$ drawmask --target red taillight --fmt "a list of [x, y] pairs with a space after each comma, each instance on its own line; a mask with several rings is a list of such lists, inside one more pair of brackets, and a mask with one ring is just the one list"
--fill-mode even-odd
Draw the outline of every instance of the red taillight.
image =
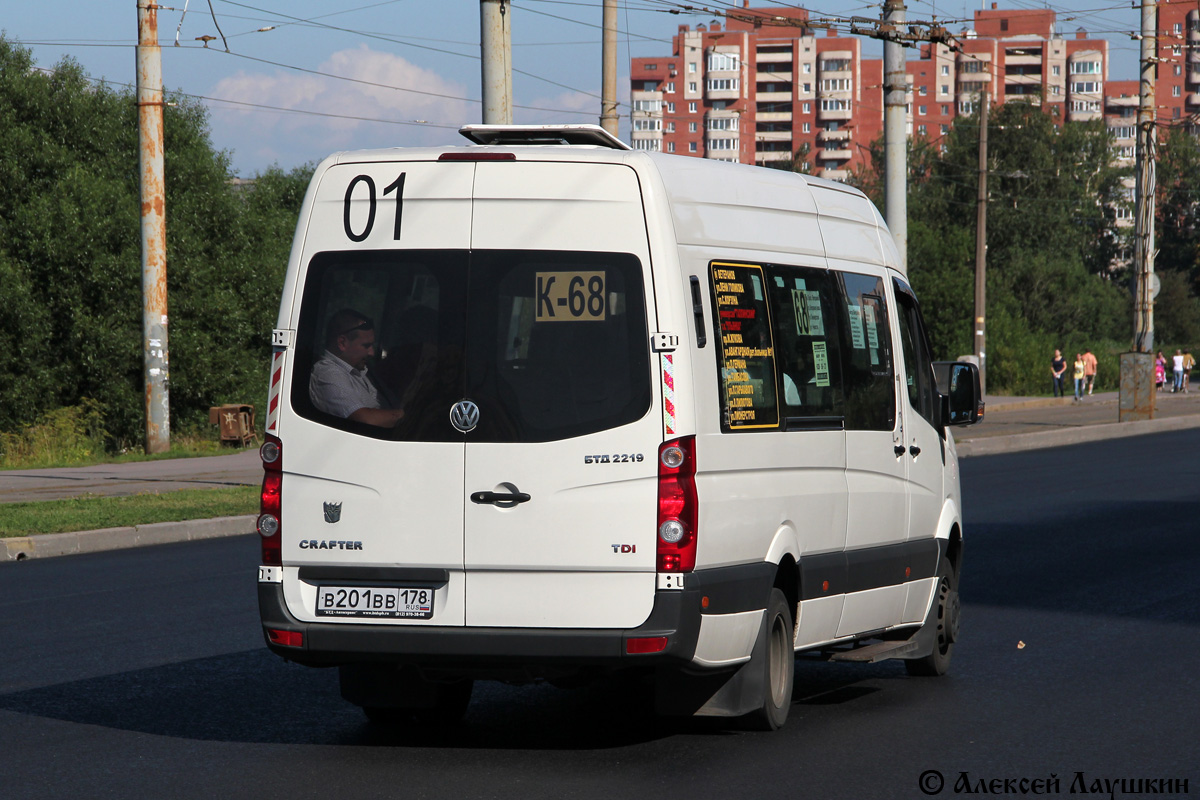
[[280, 566], [282, 562], [281, 557], [281, 504], [282, 482], [282, 443], [277, 437], [267, 434], [260, 451], [264, 469], [264, 475], [261, 492], [260, 511], [257, 527], [261, 537], [261, 564], [267, 566]]
[[626, 654], [643, 654], [663, 652], [666, 648], [668, 643], [668, 637], [664, 636], [657, 637], [648, 637], [630, 638], [626, 640]]
[[267, 629], [267, 635], [272, 643], [292, 647], [303, 647], [303, 633], [299, 631], [294, 631], [271, 629]]
[[688, 572], [694, 569], [696, 557], [697, 501], [695, 482], [695, 438], [690, 436], [665, 442], [660, 446], [658, 462], [657, 568], [658, 572]]

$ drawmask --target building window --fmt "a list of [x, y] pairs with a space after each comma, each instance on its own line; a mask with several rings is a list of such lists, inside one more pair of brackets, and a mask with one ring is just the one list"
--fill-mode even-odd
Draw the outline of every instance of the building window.
[[831, 71], [848, 71], [851, 67], [851, 63], [849, 59], [827, 59], [820, 62], [820, 69], [822, 72]]
[[1172, 97], [1181, 97], [1181, 87], [1178, 85], [1174, 85], [1172, 88]]
[[673, 114], [675, 111], [675, 105], [672, 101], [666, 104], [666, 108], [667, 112]]
[[674, 82], [667, 82], [665, 91], [668, 93], [675, 93], [675, 86]]
[[1111, 132], [1115, 139], [1133, 139], [1136, 135], [1136, 126], [1118, 126], [1110, 129]]
[[980, 73], [984, 71], [984, 62], [974, 59], [963, 61], [959, 68], [962, 73]]
[[820, 102], [820, 111], [850, 111], [851, 107], [850, 99], [822, 99]]
[[707, 120], [706, 129], [710, 131], [738, 131], [738, 122], [737, 118], [727, 117], [725, 118], [714, 118]]
[[1100, 93], [1102, 90], [1102, 83], [1091, 81], [1080, 81], [1071, 83], [1070, 91], [1074, 94], [1084, 93], [1089, 94]]
[[697, 109], [697, 103], [694, 101], [689, 102], [688, 113], [696, 113]]
[[941, 114], [944, 116], [949, 114], [949, 106], [947, 105], [942, 105], [941, 108]]
[[1122, 146], [1117, 148], [1118, 158], [1127, 159], [1131, 159], [1135, 157], [1135, 146], [1131, 145], [1127, 146]]
[[712, 150], [738, 150], [738, 140], [725, 138], [726, 139], [715, 139], [711, 140], [709, 147]]
[[949, 85], [941, 85], [939, 88], [939, 94], [943, 96], [948, 96], [950, 92], [949, 91]]
[[926, 135], [926, 126], [923, 124], [917, 126], [917, 130], [918, 134], [922, 135]]
[[706, 82], [706, 90], [710, 92], [717, 91], [736, 91], [739, 87], [739, 79], [708, 79]]
[[644, 68], [648, 71], [653, 71], [657, 69], [657, 65], [655, 64], [646, 64]]
[[1176, 35], [1183, 33], [1183, 28], [1182, 23], [1176, 22], [1173, 26], [1173, 31]]
[[802, 113], [806, 114], [811, 113], [811, 104], [808, 102], [804, 102], [802, 105]]
[[691, 153], [697, 153], [697, 143], [693, 141], [688, 143], [688, 151]]
[[852, 80], [847, 78], [841, 78], [837, 79], [825, 79], [821, 81], [820, 86], [821, 91], [827, 92], [832, 91], [852, 91]]
[[662, 120], [659, 118], [652, 118], [650, 119], [633, 119], [633, 131], [662, 131]]
[[688, 127], [688, 132], [693, 133], [697, 132], [697, 122], [689, 122]]
[[1061, 94], [1061, 88], [1058, 84], [1050, 85], [1051, 95], [1057, 96]]
[[1174, 68], [1174, 75], [1179, 77], [1182, 73], [1182, 65], [1175, 64], [1173, 70]]
[[662, 100], [634, 100], [634, 111], [639, 111], [653, 113], [657, 113], [661, 111], [662, 105]]
[[739, 69], [739, 60], [737, 54], [729, 53], [714, 52], [708, 56], [707, 67], [707, 71], [735, 71]]
[[665, 126], [665, 131], [668, 133], [675, 133], [675, 122], [667, 122]]
[[688, 87], [687, 91], [690, 93], [695, 93], [698, 89], [698, 85], [696, 81], [691, 81], [688, 83]]
[[811, 74], [812, 70], [812, 62], [804, 62], [802, 68], [803, 74]]
[[1052, 65], [1051, 72], [1052, 76], [1057, 77], [1061, 75], [1061, 65]]
[[660, 152], [661, 150], [661, 139], [654, 138], [648, 139], [634, 139], [632, 143], [633, 149]]
[[1075, 61], [1070, 64], [1070, 74], [1075, 75], [1093, 74], [1097, 75], [1101, 74], [1101, 62], [1097, 61]]
[[945, 136], [949, 131], [949, 126], [944, 124], [940, 125], [940, 133]]
[[1182, 56], [1182, 46], [1178, 44], [1172, 46], [1172, 56]]
[[949, 76], [949, 65], [942, 65], [940, 68], [940, 74], [943, 76]]
[[926, 115], [927, 109], [927, 107], [923, 105], [919, 106], [918, 107], [918, 115]]
[[919, 87], [918, 94], [921, 96], [926, 96], [928, 87], [924, 85]]
[[694, 74], [696, 71], [696, 66], [697, 66], [695, 62], [689, 62], [687, 66], [687, 72], [690, 74]]
[[1101, 110], [1099, 101], [1085, 101], [1075, 100], [1071, 102], [1071, 111], [1078, 112], [1098, 112]]
[[675, 142], [671, 142], [667, 142], [667, 153], [675, 153]]
[[960, 101], [958, 104], [958, 114], [968, 115], [974, 112], [974, 101]]
[[811, 133], [811, 126], [809, 122], [804, 122], [802, 125], [802, 132], [808, 134], [806, 133]]
[[803, 84], [803, 94], [807, 94], [811, 93], [812, 89], [812, 84], [807, 82]]

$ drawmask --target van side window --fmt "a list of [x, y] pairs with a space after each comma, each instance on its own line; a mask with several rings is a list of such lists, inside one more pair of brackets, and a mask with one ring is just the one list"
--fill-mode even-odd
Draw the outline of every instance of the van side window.
[[837, 310], [840, 299], [840, 291], [830, 273], [823, 269], [781, 266], [771, 266], [769, 270], [769, 304], [775, 329], [776, 361], [780, 372], [781, 395], [784, 418], [841, 418], [844, 414], [841, 361], [842, 353]]
[[883, 278], [848, 272], [838, 272], [843, 289], [842, 313], [838, 315], [842, 324], [842, 357], [845, 398], [845, 422], [847, 430], [894, 430], [896, 415], [894, 377], [887, 305]]
[[901, 281], [895, 279], [894, 284], [898, 310], [901, 346], [905, 367], [907, 389], [910, 405], [919, 414], [936, 427], [932, 364], [926, 336], [917, 301], [911, 289]]
[[714, 321], [718, 342], [717, 354], [721, 385], [722, 425], [727, 430], [778, 429], [780, 422], [774, 345], [764, 269], [762, 265], [713, 261], [710, 265], [716, 312]]

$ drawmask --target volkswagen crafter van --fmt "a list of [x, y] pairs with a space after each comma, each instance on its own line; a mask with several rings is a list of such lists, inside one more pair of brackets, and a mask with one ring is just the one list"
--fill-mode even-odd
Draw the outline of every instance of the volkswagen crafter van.
[[796, 652], [856, 662], [900, 657], [918, 675], [945, 672], [958, 631], [962, 528], [958, 464], [949, 426], [976, 422], [982, 413], [977, 371], [967, 363], [932, 364], [920, 310], [885, 224], [865, 195], [844, 185], [781, 171], [631, 150], [596, 126], [467, 126], [469, 146], [340, 153], [319, 164], [303, 203], [274, 334], [262, 497], [259, 591], [262, 624], [269, 649], [296, 663], [340, 668], [342, 694], [377, 721], [415, 714], [440, 720], [464, 713], [474, 679], [559, 680], [636, 668], [652, 674], [659, 711], [745, 717], [763, 729], [781, 726], [789, 711]]

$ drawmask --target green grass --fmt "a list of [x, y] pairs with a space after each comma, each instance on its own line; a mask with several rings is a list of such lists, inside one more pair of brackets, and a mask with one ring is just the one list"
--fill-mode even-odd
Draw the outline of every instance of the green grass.
[[85, 496], [61, 500], [0, 504], [0, 538], [140, 525], [158, 522], [176, 521], [253, 514], [257, 512], [260, 490], [253, 486], [212, 489], [187, 489], [155, 494], [147, 493], [118, 497]]

